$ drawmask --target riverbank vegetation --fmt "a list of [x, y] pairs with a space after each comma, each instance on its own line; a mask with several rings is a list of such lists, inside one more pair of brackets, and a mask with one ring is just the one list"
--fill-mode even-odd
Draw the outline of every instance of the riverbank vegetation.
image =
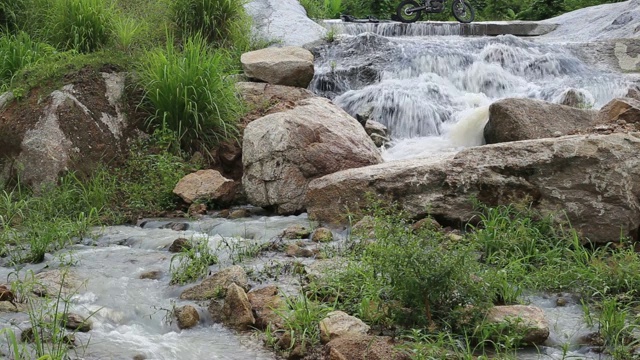
[[[466, 227], [462, 233], [445, 231], [430, 220], [415, 223], [399, 209], [386, 207], [377, 203], [370, 210], [366, 220], [358, 225], [328, 273], [307, 283], [304, 288], [305, 300], [295, 300], [310, 309], [328, 308], [344, 311], [365, 321], [374, 331], [400, 339], [398, 345], [414, 359], [515, 359], [525, 344], [526, 329], [508, 324], [487, 321], [487, 310], [496, 305], [527, 304], [529, 296], [537, 294], [564, 294], [583, 306], [584, 320], [594, 331], [581, 344], [615, 359], [632, 359], [640, 347], [638, 309], [640, 297], [640, 256], [627, 238], [617, 244], [596, 246], [579, 236], [567, 223], [559, 224], [549, 216], [541, 215], [525, 204], [491, 207], [477, 203], [477, 223]], [[284, 332], [314, 333], [316, 325], [291, 324], [291, 313], [285, 313], [288, 326]], [[568, 343], [561, 347], [567, 352], [577, 345]], [[273, 329], [269, 329], [267, 336], [274, 343]], [[317, 345], [318, 341], [311, 337], [308, 345]], [[294, 314], [300, 306], [290, 306]]]
[[[476, 21], [499, 20], [541, 20], [586, 7], [608, 3], [619, 2], [618, 0], [469, 0], [477, 12]], [[318, 19], [338, 18], [341, 13], [363, 18], [372, 16], [382, 19], [390, 19], [400, 1], [396, 0], [374, 0], [370, 1], [360, 0], [300, 0], [301, 4], [305, 7], [310, 17]], [[445, 11], [441, 14], [430, 14], [429, 20], [448, 20], [455, 21], [449, 9], [450, 5], [445, 5]]]

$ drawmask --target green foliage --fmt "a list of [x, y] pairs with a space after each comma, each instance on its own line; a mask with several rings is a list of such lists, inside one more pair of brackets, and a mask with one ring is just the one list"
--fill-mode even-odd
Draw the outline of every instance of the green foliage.
[[124, 165], [115, 170], [114, 176], [118, 183], [117, 196], [120, 200], [114, 210], [129, 219], [134, 219], [141, 214], [151, 214], [158, 216], [161, 212], [175, 208], [177, 196], [172, 191], [178, 181], [188, 173], [187, 165], [180, 156], [175, 155], [170, 149], [175, 139], [174, 135], [170, 132], [164, 131], [158, 131], [149, 139], [141, 139], [137, 142], [132, 144], [129, 155]]
[[309, 300], [305, 295], [300, 295], [296, 297], [285, 297], [286, 309], [274, 309], [274, 312], [281, 317], [283, 324], [283, 331], [288, 334], [291, 340], [288, 349], [282, 350], [291, 350], [297, 346], [301, 346], [303, 354], [308, 349], [320, 343], [320, 335], [319, 322], [326, 317], [328, 313], [334, 310], [332, 306], [322, 303]]
[[171, 284], [178, 284], [182, 285], [193, 282], [207, 275], [210, 266], [218, 263], [218, 256], [210, 249], [208, 239], [203, 239], [199, 241], [191, 240], [191, 246], [183, 248], [183, 250], [172, 257], [170, 266], [171, 280]]
[[179, 30], [183, 33], [185, 37], [192, 37], [199, 33], [209, 42], [222, 46], [233, 46], [239, 35], [246, 36], [246, 34], [239, 34], [239, 31], [244, 31], [247, 20], [242, 0], [177, 0], [171, 2], [173, 18], [176, 23]]
[[50, 46], [46, 44], [34, 41], [27, 33], [20, 32], [16, 35], [8, 35], [0, 37], [0, 84], [9, 84], [17, 72], [28, 65], [37, 63], [48, 56], [53, 53], [54, 49]]
[[234, 137], [238, 135], [237, 122], [242, 110], [242, 104], [234, 91], [230, 76], [232, 59], [228, 53], [222, 50], [210, 50], [201, 35], [196, 35], [186, 40], [181, 51], [169, 40], [164, 50], [158, 49], [149, 52], [140, 71], [145, 101], [150, 107], [153, 114], [149, 122], [149, 127], [168, 129], [176, 133], [182, 148], [186, 150], [201, 150], [206, 153], [209, 147], [225, 139]]
[[566, 11], [565, 4], [563, 0], [533, 0], [523, 11], [518, 14], [518, 19], [537, 20], [542, 20], [550, 18], [561, 14]]
[[112, 18], [114, 14], [114, 8], [104, 0], [54, 0], [52, 4], [51, 26], [52, 26], [50, 35], [53, 41], [59, 49], [67, 50], [72, 49], [82, 53], [87, 53], [95, 51], [105, 46], [111, 39], [113, 32]]
[[[373, 231], [375, 240], [353, 254], [345, 272], [338, 274], [337, 279], [331, 286], [338, 289], [343, 301], [352, 306], [360, 304], [360, 299], [369, 299], [378, 304], [398, 301], [400, 305], [389, 310], [394, 318], [412, 323], [430, 324], [435, 323], [441, 325], [457, 323], [457, 312], [473, 303], [479, 310], [490, 301], [483, 282], [477, 280], [482, 270], [473, 253], [473, 248], [464, 243], [449, 240], [443, 234], [428, 228], [416, 231], [411, 228], [408, 217], [403, 213], [395, 209], [383, 209], [379, 203], [372, 207], [371, 213], [375, 220]], [[410, 309], [410, 313], [405, 312], [402, 308]]]

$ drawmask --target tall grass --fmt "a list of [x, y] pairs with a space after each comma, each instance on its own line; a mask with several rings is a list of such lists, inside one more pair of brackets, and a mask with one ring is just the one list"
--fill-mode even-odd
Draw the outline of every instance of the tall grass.
[[82, 53], [86, 53], [95, 51], [106, 45], [111, 39], [113, 32], [112, 18], [115, 14], [113, 5], [105, 0], [53, 0], [52, 6], [51, 27], [51, 31], [50, 35], [53, 42], [60, 48], [64, 50], [72, 49]]
[[209, 42], [223, 46], [227, 46], [232, 45], [242, 37], [246, 37], [247, 34], [242, 34], [242, 30], [248, 30], [244, 25], [248, 22], [243, 5], [245, 0], [176, 0], [171, 3], [173, 16], [179, 30], [186, 36], [192, 36], [199, 33]]
[[0, 37], [0, 85], [10, 83], [16, 72], [28, 65], [36, 63], [49, 55], [53, 53], [54, 49], [49, 45], [35, 41], [25, 32], [20, 32], [16, 35], [8, 35]]
[[237, 122], [242, 110], [242, 104], [235, 93], [232, 82], [229, 77], [232, 59], [225, 50], [211, 50], [202, 36], [197, 34], [186, 39], [181, 51], [170, 38], [163, 50], [157, 49], [146, 54], [144, 63], [140, 72], [145, 101], [150, 106], [152, 114], [148, 124], [153, 128], [165, 128], [175, 132], [183, 149], [188, 150], [202, 150], [207, 151], [209, 147], [227, 138], [234, 137], [238, 134]]

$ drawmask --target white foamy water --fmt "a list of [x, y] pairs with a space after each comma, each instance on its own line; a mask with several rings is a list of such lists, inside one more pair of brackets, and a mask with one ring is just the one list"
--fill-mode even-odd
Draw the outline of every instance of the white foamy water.
[[386, 37], [369, 33], [353, 36], [343, 36], [337, 43], [320, 50], [316, 65], [316, 74], [311, 86], [315, 92], [327, 96], [352, 115], [369, 114], [372, 119], [382, 123], [389, 128], [393, 142], [382, 154], [386, 160], [431, 156], [483, 144], [482, 132], [488, 118], [488, 106], [496, 100], [513, 97], [537, 99], [559, 103], [569, 89], [581, 94], [588, 105], [598, 109], [614, 97], [624, 96], [631, 81], [622, 74], [597, 68], [584, 62], [562, 44], [542, 43], [509, 36], [489, 38], [465, 38], [453, 36], [407, 37]]

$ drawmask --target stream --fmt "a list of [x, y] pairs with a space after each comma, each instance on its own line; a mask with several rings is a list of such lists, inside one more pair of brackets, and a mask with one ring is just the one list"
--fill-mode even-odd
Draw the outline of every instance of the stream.
[[[340, 36], [335, 43], [317, 49], [316, 75], [310, 87], [316, 93], [330, 98], [352, 115], [368, 113], [371, 118], [389, 127], [393, 142], [384, 151], [385, 160], [432, 156], [482, 144], [482, 130], [488, 118], [488, 107], [492, 102], [505, 97], [524, 97], [561, 102], [569, 90], [582, 96], [586, 107], [599, 108], [614, 97], [624, 95], [630, 79], [607, 68], [585, 63], [572, 46], [522, 39], [511, 36], [464, 38], [450, 34], [433, 34], [426, 30], [418, 36], [382, 36], [387, 34], [362, 33], [354, 30], [352, 34]], [[211, 248], [219, 252], [220, 264], [211, 267], [212, 273], [231, 264], [229, 248], [269, 242], [290, 225], [310, 226], [306, 215], [279, 217], [253, 212], [250, 217], [233, 220], [209, 217], [198, 220], [184, 220], [187, 230], [178, 231], [170, 230], [172, 220], [152, 219], [135, 226], [113, 226], [95, 230], [94, 235], [69, 249], [47, 256], [45, 263], [25, 266], [18, 271], [23, 277], [30, 271], [37, 273], [58, 269], [62, 264], [71, 265], [70, 271], [82, 284], [71, 298], [71, 311], [87, 316], [92, 314], [93, 330], [87, 333], [77, 333], [79, 359], [230, 359], [276, 359], [255, 336], [238, 334], [212, 321], [205, 307], [198, 307], [202, 322], [193, 329], [182, 330], [164, 321], [168, 309], [192, 302], [178, 300], [180, 293], [189, 286], [170, 285], [171, 254], [166, 249], [177, 237], [207, 239]], [[556, 307], [556, 294], [528, 296], [528, 301], [544, 310], [551, 325], [551, 335], [545, 346], [520, 353], [518, 359], [603, 359], [602, 355], [591, 353], [579, 344], [579, 338], [595, 330], [585, 326], [581, 305], [569, 296], [567, 306]], [[257, 275], [273, 262], [287, 263], [294, 260], [272, 253], [266, 253], [243, 264]], [[10, 327], [18, 332], [30, 326], [25, 313], [0, 313], [0, 327]], [[280, 284], [287, 293], [295, 293], [298, 285], [293, 277]], [[141, 273], [160, 270], [158, 279], [140, 279]], [[1, 267], [0, 278], [5, 279], [16, 269]], [[252, 286], [260, 285], [259, 276], [253, 276]], [[7, 353], [7, 344], [2, 344], [0, 351]]]

